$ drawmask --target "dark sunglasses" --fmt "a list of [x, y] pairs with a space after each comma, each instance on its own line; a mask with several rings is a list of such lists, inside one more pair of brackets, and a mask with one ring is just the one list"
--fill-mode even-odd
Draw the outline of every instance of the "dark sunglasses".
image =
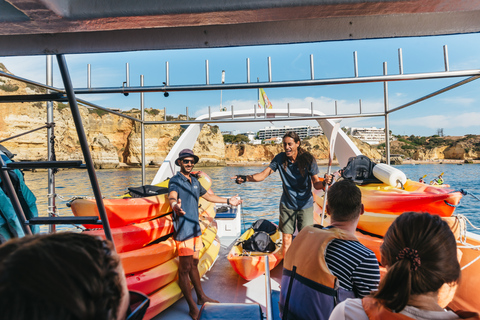
[[189, 164], [190, 163], [194, 164], [194, 160], [183, 159], [182, 162], [185, 164]]
[[127, 309], [127, 315], [126, 320], [142, 320], [149, 306], [150, 302], [149, 297], [139, 292], [133, 291], [129, 291], [130, 301], [129, 305], [129, 309]]

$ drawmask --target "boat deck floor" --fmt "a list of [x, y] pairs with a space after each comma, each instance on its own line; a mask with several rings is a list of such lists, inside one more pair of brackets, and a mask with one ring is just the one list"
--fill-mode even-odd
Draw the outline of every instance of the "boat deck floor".
[[[259, 303], [264, 314], [266, 309], [265, 276], [261, 276], [251, 281], [246, 281], [235, 272], [227, 259], [227, 256], [236, 239], [232, 237], [225, 237], [220, 239], [221, 245], [220, 251], [216, 261], [210, 270], [206, 273], [202, 279], [202, 287], [205, 293], [210, 297], [217, 300], [222, 303]], [[186, 300], [182, 298], [167, 309], [152, 319], [158, 320], [169, 319], [187, 320], [191, 319], [188, 314], [189, 309]], [[271, 271], [271, 288], [272, 292], [279, 291], [282, 273], [282, 262], [278, 266]], [[278, 294], [272, 294], [273, 319], [279, 319], [278, 306]], [[192, 294], [196, 301], [196, 295], [193, 289]], [[229, 319], [229, 315], [225, 315], [225, 319]]]

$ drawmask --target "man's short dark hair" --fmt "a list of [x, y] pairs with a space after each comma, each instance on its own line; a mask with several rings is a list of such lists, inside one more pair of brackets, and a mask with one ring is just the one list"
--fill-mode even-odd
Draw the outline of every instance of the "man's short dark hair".
[[328, 189], [327, 198], [327, 203], [329, 212], [334, 220], [339, 221], [350, 221], [355, 220], [359, 216], [362, 204], [361, 199], [361, 192], [357, 185], [352, 180], [342, 180], [335, 183]]

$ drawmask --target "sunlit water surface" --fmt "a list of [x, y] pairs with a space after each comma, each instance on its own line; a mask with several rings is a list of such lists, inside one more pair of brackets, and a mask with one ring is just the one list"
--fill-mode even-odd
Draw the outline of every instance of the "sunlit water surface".
[[[278, 173], [274, 173], [263, 182], [238, 185], [229, 178], [237, 174], [252, 174], [262, 170], [266, 167], [247, 166], [249, 167], [215, 167], [199, 168], [207, 173], [213, 180], [212, 188], [219, 196], [231, 196], [237, 194], [244, 199], [243, 221], [244, 225], [248, 226], [259, 218], [264, 218], [278, 223], [278, 209], [281, 192], [281, 181]], [[463, 189], [480, 198], [480, 184], [478, 176], [480, 172], [480, 164], [467, 164], [463, 165], [449, 164], [427, 164], [423, 165], [401, 165], [396, 167], [401, 170], [412, 180], [417, 180], [425, 174], [427, 183], [442, 173], [446, 183], [450, 184], [452, 189], [457, 190]], [[87, 171], [71, 169], [61, 171], [56, 174], [56, 192], [61, 198], [56, 199], [58, 213], [62, 216], [72, 214], [65, 201], [73, 196], [93, 196], [93, 193]], [[128, 187], [141, 185], [141, 169], [117, 169], [96, 171], [102, 195], [107, 198], [117, 197], [125, 193]], [[27, 171], [24, 176], [27, 184], [37, 198], [37, 205], [41, 216], [47, 216], [47, 171], [31, 172]], [[466, 215], [474, 225], [480, 227], [480, 202], [470, 195], [466, 195], [454, 213]], [[157, 168], [147, 168], [147, 183], [151, 181], [156, 174]], [[71, 226], [57, 226], [57, 230], [76, 229]], [[319, 167], [321, 174], [327, 171], [327, 167]], [[48, 227], [42, 226], [42, 232], [46, 232]], [[468, 227], [469, 231], [480, 233]], [[332, 170], [339, 170], [337, 166]]]

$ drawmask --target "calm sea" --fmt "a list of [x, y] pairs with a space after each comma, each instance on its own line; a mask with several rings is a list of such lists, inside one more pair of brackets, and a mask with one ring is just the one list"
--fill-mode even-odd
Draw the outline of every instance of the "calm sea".
[[[213, 180], [212, 188], [219, 196], [231, 196], [237, 194], [244, 199], [244, 224], [248, 226], [259, 218], [265, 218], [278, 223], [278, 207], [281, 194], [281, 181], [278, 173], [274, 173], [263, 182], [238, 185], [229, 177], [238, 174], [252, 174], [262, 170], [266, 167], [215, 167], [199, 168], [208, 174]], [[416, 180], [427, 174], [425, 181], [429, 182], [443, 172], [444, 182], [450, 184], [452, 189], [457, 190], [463, 189], [480, 198], [480, 181], [478, 176], [480, 172], [480, 164], [467, 164], [463, 165], [449, 164], [426, 164], [422, 165], [401, 165], [396, 167], [401, 170], [412, 180]], [[141, 185], [141, 169], [115, 169], [113, 170], [97, 170], [97, 174], [102, 194], [106, 198], [116, 197], [125, 193], [128, 187]], [[88, 176], [87, 170], [63, 170], [56, 174], [56, 193], [63, 198], [67, 199], [73, 196], [93, 196]], [[26, 171], [24, 176], [28, 186], [37, 197], [37, 205], [41, 216], [47, 216], [47, 172], [30, 172]], [[455, 212], [466, 216], [475, 226], [480, 227], [480, 202], [468, 194], [463, 198]], [[60, 215], [71, 215], [71, 210], [66, 205], [66, 201], [57, 198], [56, 203]], [[155, 175], [157, 168], [147, 168], [147, 182], [151, 181]], [[72, 226], [58, 226], [59, 230], [72, 229]], [[320, 167], [320, 173], [326, 172], [327, 167]], [[469, 231], [480, 233], [468, 227]], [[43, 227], [41, 231], [46, 231], [47, 227]], [[337, 166], [332, 170], [339, 170]]]

